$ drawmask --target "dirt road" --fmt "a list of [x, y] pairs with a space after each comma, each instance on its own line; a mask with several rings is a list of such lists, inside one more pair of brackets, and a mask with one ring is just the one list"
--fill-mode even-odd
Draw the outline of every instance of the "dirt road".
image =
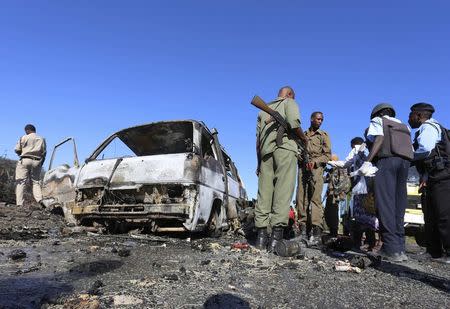
[[450, 267], [438, 263], [424, 260], [420, 247], [408, 244], [409, 263], [403, 264], [392, 264], [384, 262], [380, 265], [363, 269], [361, 273], [335, 272], [334, 265], [337, 260], [352, 259], [352, 254], [306, 249], [303, 256], [292, 258], [283, 258], [254, 250], [231, 250], [230, 245], [236, 241], [243, 242], [245, 238], [234, 236], [225, 236], [219, 239], [189, 238], [187, 234], [174, 237], [133, 234], [103, 235], [65, 226], [60, 217], [41, 210], [30, 208], [18, 210], [14, 207], [0, 206], [0, 308], [234, 308], [382, 308], [450, 308]]

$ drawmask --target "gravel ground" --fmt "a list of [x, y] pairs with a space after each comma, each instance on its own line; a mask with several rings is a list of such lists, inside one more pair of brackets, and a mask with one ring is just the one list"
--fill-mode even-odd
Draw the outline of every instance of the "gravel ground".
[[228, 235], [215, 239], [184, 235], [141, 235], [137, 234], [103, 235], [65, 226], [60, 217], [33, 207], [22, 208], [0, 206], [0, 308], [234, 308], [450, 308], [450, 267], [425, 259], [422, 248], [408, 242], [409, 263], [399, 264], [383, 263], [362, 269], [361, 273], [337, 272], [334, 268], [336, 261], [350, 259], [357, 253], [344, 254], [316, 249], [304, 249], [303, 254], [294, 258], [283, 258], [250, 248], [245, 250], [231, 249], [231, 243], [247, 241], [242, 237]]

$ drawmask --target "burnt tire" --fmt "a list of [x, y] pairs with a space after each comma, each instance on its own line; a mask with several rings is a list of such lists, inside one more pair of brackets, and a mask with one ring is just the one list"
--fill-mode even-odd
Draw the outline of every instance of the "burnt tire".
[[208, 221], [206, 233], [208, 237], [215, 238], [219, 238], [222, 234], [222, 230], [220, 222], [220, 204], [216, 203], [215, 204], [212, 208], [209, 220]]

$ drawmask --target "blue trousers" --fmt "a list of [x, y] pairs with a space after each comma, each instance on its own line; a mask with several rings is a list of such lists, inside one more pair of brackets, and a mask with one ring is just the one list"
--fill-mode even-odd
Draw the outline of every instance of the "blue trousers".
[[374, 187], [375, 197], [375, 203], [377, 210], [380, 223], [380, 230], [383, 243], [382, 249], [389, 254], [404, 252], [405, 248], [404, 216], [407, 205], [407, 179], [410, 162], [399, 157], [380, 158], [376, 163], [377, 168], [379, 169], [375, 176], [375, 183]]

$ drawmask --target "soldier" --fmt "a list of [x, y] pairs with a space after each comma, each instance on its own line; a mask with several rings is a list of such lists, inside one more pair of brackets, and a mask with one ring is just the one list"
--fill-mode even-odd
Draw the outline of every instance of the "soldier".
[[[373, 143], [366, 161], [357, 172], [360, 175], [369, 176], [375, 173], [374, 186], [375, 204], [380, 222], [380, 230], [383, 243], [382, 247], [379, 253], [382, 258], [396, 262], [402, 262], [408, 259], [405, 253], [405, 246], [404, 217], [407, 204], [407, 184], [408, 171], [410, 164], [409, 160], [413, 157], [410, 133], [408, 127], [395, 117], [396, 113], [392, 105], [386, 103], [382, 103], [375, 106], [371, 114], [371, 122], [367, 132], [367, 139]], [[372, 161], [376, 163], [376, 168], [373, 168]]]
[[412, 106], [408, 121], [411, 127], [417, 130], [414, 141], [414, 162], [421, 176], [420, 187], [423, 195], [422, 200], [424, 214], [427, 252], [433, 258], [439, 259], [445, 263], [450, 263], [450, 207], [448, 207], [450, 198], [450, 166], [448, 149], [448, 138], [445, 138], [446, 131], [432, 116], [435, 110], [431, 104], [425, 103], [417, 103]]
[[311, 116], [311, 126], [305, 133], [308, 140], [308, 145], [307, 150], [310, 157], [310, 162], [306, 165], [299, 165], [297, 199], [297, 208], [299, 219], [299, 225], [301, 236], [305, 237], [310, 234], [312, 242], [318, 242], [321, 238], [323, 227], [323, 209], [321, 196], [323, 188], [323, 179], [324, 169], [328, 161], [331, 161], [331, 145], [328, 133], [320, 129], [324, 118], [322, 112], [314, 112]]
[[[298, 148], [294, 140], [289, 138], [285, 132], [280, 145], [276, 143], [278, 124], [269, 114], [261, 111], [258, 116], [257, 123], [257, 134], [256, 145], [258, 160], [257, 175], [259, 176], [258, 183], [258, 192], [257, 205], [255, 211], [255, 224], [258, 231], [256, 246], [259, 250], [266, 248], [269, 240], [267, 227], [271, 226], [272, 233], [268, 250], [273, 251], [277, 242], [283, 239], [283, 230], [287, 226], [289, 217], [290, 204], [295, 187], [295, 183]], [[269, 104], [270, 108], [278, 112], [283, 116], [295, 135], [305, 141], [306, 139], [300, 127], [300, 116], [298, 106], [294, 99], [295, 95], [294, 90], [287, 86], [280, 89], [278, 94], [278, 98]]]
[[30, 124], [25, 125], [25, 135], [20, 138], [15, 148], [15, 152], [21, 157], [16, 166], [16, 179], [17, 183], [16, 190], [16, 204], [19, 206], [23, 206], [24, 202], [24, 193], [27, 181], [27, 180], [31, 178], [33, 195], [36, 202], [41, 203], [42, 199], [41, 187], [39, 182], [41, 170], [46, 154], [46, 146], [45, 139], [36, 134], [36, 128]]

